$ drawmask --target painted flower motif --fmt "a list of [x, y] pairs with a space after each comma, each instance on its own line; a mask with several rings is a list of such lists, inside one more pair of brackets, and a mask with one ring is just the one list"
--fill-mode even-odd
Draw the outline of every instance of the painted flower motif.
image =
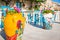
[[18, 19], [17, 24], [18, 29], [21, 28], [21, 20], [19, 20]]

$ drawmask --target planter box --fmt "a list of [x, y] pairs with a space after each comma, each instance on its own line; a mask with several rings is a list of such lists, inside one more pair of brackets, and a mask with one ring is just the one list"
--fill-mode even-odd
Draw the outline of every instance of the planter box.
[[51, 19], [54, 19], [54, 15], [51, 13], [47, 13], [49, 14], [43, 14], [44, 18], [48, 21], [54, 21]]
[[52, 27], [53, 22], [54, 20], [53, 21], [54, 17], [52, 13], [45, 14], [47, 13], [43, 14], [44, 18], [44, 24], [43, 22], [45, 29], [51, 29]]

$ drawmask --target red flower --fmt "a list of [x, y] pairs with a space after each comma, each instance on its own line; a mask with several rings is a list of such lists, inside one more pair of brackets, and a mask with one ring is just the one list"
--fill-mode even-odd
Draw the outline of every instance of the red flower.
[[17, 24], [18, 30], [21, 26], [21, 20], [19, 20], [18, 19]]

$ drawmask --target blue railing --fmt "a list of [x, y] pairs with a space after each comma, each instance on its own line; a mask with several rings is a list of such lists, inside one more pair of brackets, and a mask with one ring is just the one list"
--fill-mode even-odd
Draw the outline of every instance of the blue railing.
[[[27, 14], [27, 18], [25, 18], [29, 20], [26, 20], [28, 23], [36, 27], [47, 29], [51, 29], [52, 27], [53, 26], [49, 25], [53, 23], [55, 19], [54, 20], [55, 16], [56, 15], [51, 15], [54, 17], [49, 19], [51, 19], [50, 22], [46, 19], [40, 10], [35, 10], [37, 11], [25, 11], [22, 13], [26, 14]], [[24, 13], [24, 12], [25, 12], [26, 13]]]
[[[48, 21], [44, 16], [40, 10], [37, 10], [33, 11], [22, 11], [23, 16], [27, 17], [26, 18], [27, 23], [29, 23], [29, 24], [39, 28], [47, 29], [51, 29], [53, 27], [49, 24], [53, 23], [54, 19], [55, 16], [53, 14], [53, 19], [52, 17], [50, 22], [48, 22]], [[0, 28], [3, 28], [4, 24], [2, 20], [1, 22], [1, 27]], [[25, 16], [25, 14], [26, 14], [26, 15]]]

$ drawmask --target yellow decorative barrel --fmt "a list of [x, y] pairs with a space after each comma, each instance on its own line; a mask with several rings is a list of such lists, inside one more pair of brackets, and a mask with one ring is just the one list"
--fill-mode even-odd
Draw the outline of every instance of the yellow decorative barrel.
[[[20, 36], [23, 33], [23, 30], [25, 25], [25, 17], [22, 16], [22, 13], [15, 13], [15, 12], [10, 12], [10, 13], [8, 12], [4, 20], [4, 30], [6, 34], [6, 38], [7, 38], [7, 40], [17, 40], [18, 36]], [[17, 35], [17, 36], [16, 35]], [[15, 36], [16, 36], [16, 37]], [[14, 38], [15, 37], [15, 38]]]

